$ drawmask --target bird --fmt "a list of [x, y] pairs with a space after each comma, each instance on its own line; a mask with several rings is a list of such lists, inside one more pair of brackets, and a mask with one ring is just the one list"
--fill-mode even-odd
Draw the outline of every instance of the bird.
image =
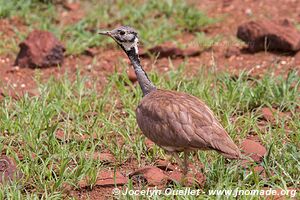
[[[184, 175], [188, 174], [188, 159], [189, 153], [199, 150], [215, 150], [227, 158], [232, 159], [240, 159], [241, 154], [239, 149], [226, 131], [218, 121], [209, 107], [202, 101], [196, 97], [183, 92], [161, 89], [157, 88], [152, 82], [143, 68], [140, 61], [138, 50], [139, 39], [138, 32], [133, 28], [129, 26], [121, 26], [109, 31], [99, 31], [98, 34], [109, 36], [121, 47], [128, 57], [134, 69], [138, 82], [143, 94], [142, 98], [136, 109], [136, 117], [137, 123], [143, 134], [150, 140], [170, 154], [174, 156], [177, 162], [181, 167]], [[180, 159], [179, 154], [184, 151], [184, 160]]]

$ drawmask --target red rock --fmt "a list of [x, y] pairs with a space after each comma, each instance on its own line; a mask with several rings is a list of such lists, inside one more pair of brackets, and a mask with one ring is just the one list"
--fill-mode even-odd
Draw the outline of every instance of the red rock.
[[29, 34], [25, 41], [24, 41], [19, 44], [20, 50], [17, 57], [14, 64], [23, 67], [47, 67], [59, 65], [63, 63], [65, 49], [61, 43], [52, 33], [45, 31], [35, 30]]
[[261, 109], [261, 113], [263, 118], [267, 121], [271, 122], [275, 122], [276, 120], [275, 116], [277, 115], [281, 118], [287, 118], [288, 116], [287, 114], [280, 112], [277, 110], [272, 108], [266, 107], [265, 107]]
[[[119, 172], [117, 170], [115, 174], [113, 171], [100, 171], [97, 176], [97, 178], [96, 182], [92, 185], [97, 186], [107, 186], [122, 185], [127, 184], [128, 180], [125, 176], [124, 176]], [[87, 178], [78, 182], [78, 186], [82, 188], [84, 188], [90, 186], [91, 183], [90, 183], [88, 178]]]
[[12, 180], [16, 179], [21, 178], [21, 173], [18, 171], [17, 170], [16, 165], [13, 159], [10, 158], [4, 155], [3, 154], [0, 158], [0, 184], [1, 184], [12, 181]]
[[266, 108], [262, 108], [261, 110], [263, 118], [268, 121], [272, 121], [276, 119], [274, 118], [273, 114], [273, 110], [270, 109], [270, 108], [264, 107]]
[[141, 176], [147, 181], [148, 186], [158, 186], [165, 185], [168, 179], [168, 176], [160, 169], [156, 167], [148, 166], [139, 169], [130, 174], [129, 177], [133, 179], [140, 179], [140, 175]]
[[241, 145], [242, 151], [243, 151], [245, 155], [250, 156], [254, 161], [259, 162], [261, 161], [263, 157], [266, 153], [266, 148], [263, 146], [258, 142], [253, 141], [249, 139], [245, 139], [242, 143]]
[[108, 172], [102, 172], [99, 174], [98, 175], [97, 180], [95, 184], [96, 185], [100, 186], [109, 185], [122, 185], [127, 184], [128, 180], [128, 179], [119, 172], [113, 173], [115, 172], [112, 171]]
[[131, 68], [130, 67], [127, 71], [127, 75], [130, 81], [133, 83], [137, 81], [137, 77], [134, 70]]
[[272, 51], [294, 52], [300, 50], [300, 34], [296, 28], [289, 23], [285, 21], [282, 23], [278, 23], [273, 21], [266, 20], [262, 21], [250, 21], [243, 24], [238, 27], [237, 37], [247, 43], [248, 47], [251, 52], [256, 52], [261, 50]]

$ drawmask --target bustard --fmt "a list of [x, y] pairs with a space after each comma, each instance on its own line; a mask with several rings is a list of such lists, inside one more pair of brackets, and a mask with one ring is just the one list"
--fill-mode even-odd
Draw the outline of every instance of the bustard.
[[[195, 97], [185, 93], [160, 89], [156, 88], [149, 78], [141, 65], [138, 53], [138, 35], [136, 30], [128, 26], [122, 26], [110, 31], [100, 31], [99, 34], [111, 36], [124, 51], [127, 55], [133, 66], [140, 86], [143, 93], [143, 97], [136, 110], [136, 117], [138, 125], [144, 135], [166, 151], [171, 153], [182, 166], [184, 175], [188, 173], [188, 167], [187, 156], [190, 151], [201, 150], [214, 150], [220, 153], [224, 156], [231, 159], [238, 159], [240, 156], [240, 151], [222, 126], [214, 116], [212, 112], [207, 105]], [[184, 152], [184, 163], [178, 156], [178, 152]]]

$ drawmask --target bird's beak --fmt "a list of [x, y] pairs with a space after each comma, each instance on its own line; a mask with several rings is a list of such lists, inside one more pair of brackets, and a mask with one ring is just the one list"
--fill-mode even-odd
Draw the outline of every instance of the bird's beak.
[[109, 31], [98, 31], [98, 34], [104, 35], [111, 36], [111, 32]]

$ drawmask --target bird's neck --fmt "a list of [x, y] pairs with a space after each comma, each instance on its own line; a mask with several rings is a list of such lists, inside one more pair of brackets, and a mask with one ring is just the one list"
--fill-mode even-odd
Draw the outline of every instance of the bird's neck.
[[144, 96], [155, 90], [156, 90], [156, 88], [152, 82], [151, 82], [143, 68], [140, 63], [140, 60], [137, 52], [136, 51], [137, 48], [132, 47], [130, 50], [125, 51], [133, 66], [140, 86], [142, 90]]

